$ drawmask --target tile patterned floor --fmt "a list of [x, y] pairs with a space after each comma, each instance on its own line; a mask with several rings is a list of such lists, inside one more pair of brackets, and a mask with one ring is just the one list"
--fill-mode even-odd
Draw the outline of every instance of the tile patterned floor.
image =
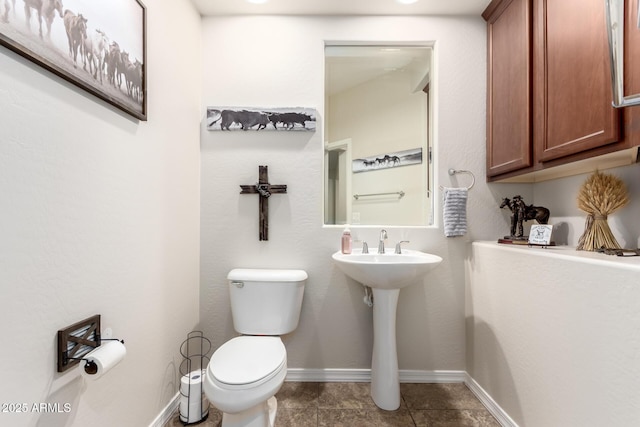
[[[370, 396], [370, 387], [368, 383], [311, 383], [285, 382], [276, 396], [278, 401], [278, 410], [275, 427], [384, 427], [501, 427], [498, 423], [469, 389], [463, 383], [449, 384], [401, 384], [401, 407], [395, 411], [385, 411], [376, 407]], [[211, 406], [209, 418], [196, 426], [207, 427], [217, 427], [221, 425], [221, 413]], [[164, 427], [178, 427], [182, 426], [177, 413]]]

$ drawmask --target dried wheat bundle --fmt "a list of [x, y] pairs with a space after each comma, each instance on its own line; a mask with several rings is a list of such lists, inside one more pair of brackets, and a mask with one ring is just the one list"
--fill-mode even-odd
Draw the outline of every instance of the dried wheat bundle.
[[594, 251], [602, 247], [609, 248], [620, 248], [607, 222], [607, 216], [626, 205], [629, 201], [626, 187], [623, 181], [614, 176], [596, 171], [583, 183], [578, 196], [578, 208], [588, 214], [585, 225], [585, 231], [579, 240], [577, 250]]

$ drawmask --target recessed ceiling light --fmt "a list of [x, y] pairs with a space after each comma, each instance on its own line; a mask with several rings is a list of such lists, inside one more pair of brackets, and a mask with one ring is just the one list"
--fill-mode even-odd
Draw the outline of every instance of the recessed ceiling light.
[[247, 2], [255, 4], [262, 4], [268, 2], [268, 0], [246, 0]]
[[412, 4], [417, 2], [419, 0], [396, 0], [396, 2], [403, 4]]

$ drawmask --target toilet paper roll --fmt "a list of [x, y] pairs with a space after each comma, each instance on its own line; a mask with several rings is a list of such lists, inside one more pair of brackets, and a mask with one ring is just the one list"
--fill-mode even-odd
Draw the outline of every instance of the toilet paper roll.
[[190, 403], [188, 405], [185, 398], [181, 400], [179, 410], [180, 418], [182, 422], [191, 423], [197, 422], [201, 420], [208, 415], [209, 403], [205, 397], [193, 399], [194, 400]]
[[203, 388], [205, 370], [198, 370], [182, 376], [180, 390], [181, 395], [179, 411], [181, 422], [192, 423], [199, 421], [208, 414], [209, 403], [203, 392]]
[[188, 375], [183, 375], [181, 378], [181, 385], [180, 390], [181, 394], [186, 395], [190, 395], [194, 393], [202, 394], [202, 387], [204, 382], [205, 370], [191, 371]]
[[79, 368], [82, 376], [92, 380], [96, 380], [101, 377], [115, 366], [122, 361], [126, 354], [126, 349], [123, 343], [114, 340], [101, 345], [84, 356], [85, 362], [79, 363]]

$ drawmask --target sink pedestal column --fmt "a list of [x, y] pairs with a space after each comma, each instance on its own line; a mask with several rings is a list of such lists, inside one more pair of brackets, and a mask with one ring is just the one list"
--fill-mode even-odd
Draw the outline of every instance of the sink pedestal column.
[[377, 406], [382, 409], [391, 411], [400, 408], [400, 391], [396, 342], [396, 317], [397, 305], [400, 289], [372, 289], [374, 299], [373, 314], [373, 347], [371, 377], [371, 396]]

